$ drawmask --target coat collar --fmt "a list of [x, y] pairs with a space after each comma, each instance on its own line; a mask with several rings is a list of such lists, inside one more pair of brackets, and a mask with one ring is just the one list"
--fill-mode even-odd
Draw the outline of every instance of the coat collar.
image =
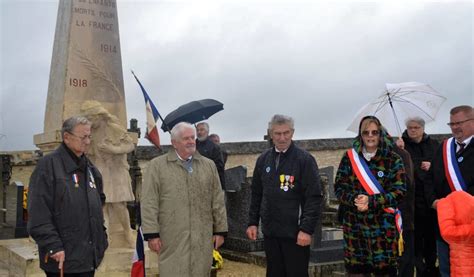
[[[175, 149], [174, 148], [170, 148], [169, 152], [168, 150], [167, 159], [168, 161], [172, 162], [180, 160], [178, 157], [178, 156]], [[192, 159], [194, 160], [198, 160], [202, 159], [202, 157], [197, 150], [196, 150], [194, 154], [192, 155]]]
[[286, 150], [285, 152], [278, 152], [276, 151], [276, 147], [274, 146], [272, 147], [272, 151], [273, 155], [276, 155], [281, 154], [283, 156], [287, 156], [291, 153], [292, 153], [295, 147], [293, 140], [290, 145]]
[[80, 169], [79, 163], [75, 161], [69, 152], [66, 145], [63, 142], [57, 149], [56, 151], [61, 158], [65, 167], [66, 172], [68, 173], [72, 173]]

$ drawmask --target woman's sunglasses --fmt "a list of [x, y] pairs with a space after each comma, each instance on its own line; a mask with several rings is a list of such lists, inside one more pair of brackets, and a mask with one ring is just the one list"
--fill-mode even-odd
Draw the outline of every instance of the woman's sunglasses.
[[363, 136], [367, 136], [371, 135], [373, 136], [377, 136], [381, 133], [380, 132], [379, 130], [371, 130], [373, 131], [364, 130], [363, 132], [362, 130], [362, 134]]

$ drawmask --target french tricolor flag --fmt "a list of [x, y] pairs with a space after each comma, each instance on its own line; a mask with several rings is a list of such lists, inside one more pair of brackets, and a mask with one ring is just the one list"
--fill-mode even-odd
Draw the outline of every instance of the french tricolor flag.
[[161, 116], [144, 88], [139, 80], [136, 76], [132, 70], [132, 73], [139, 85], [143, 93], [145, 101], [146, 108], [147, 126], [147, 131], [145, 137], [153, 144], [160, 149], [160, 140], [158, 131], [158, 127], [156, 123]]
[[145, 271], [145, 264], [144, 243], [144, 239], [142, 233], [141, 228], [142, 227], [138, 228], [137, 236], [136, 247], [132, 260], [133, 264], [132, 265], [131, 273], [131, 277], [144, 277], [146, 276]]

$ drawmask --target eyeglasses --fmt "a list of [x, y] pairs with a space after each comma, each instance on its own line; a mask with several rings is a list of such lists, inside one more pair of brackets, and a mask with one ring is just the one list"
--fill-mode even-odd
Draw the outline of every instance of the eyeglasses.
[[92, 138], [92, 136], [90, 135], [86, 135], [82, 136], [82, 137], [75, 134], [71, 132], [66, 132], [68, 133], [75, 137], [79, 138], [82, 141], [86, 141], [87, 139], [91, 140]]
[[380, 132], [379, 130], [375, 130], [367, 131], [369, 130], [364, 130], [363, 132], [362, 130], [362, 135], [365, 136], [377, 136], [381, 133]]
[[454, 122], [450, 122], [446, 124], [450, 127], [453, 127], [457, 125], [462, 125], [464, 123], [474, 119], [474, 118], [469, 118], [471, 119], [467, 119], [462, 121]]

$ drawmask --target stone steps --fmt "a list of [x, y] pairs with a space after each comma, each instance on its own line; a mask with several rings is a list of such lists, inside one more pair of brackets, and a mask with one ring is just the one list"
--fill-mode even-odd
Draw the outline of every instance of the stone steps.
[[[0, 275], [1, 277], [5, 276], [26, 277], [44, 277], [44, 273], [39, 267], [39, 262], [36, 244], [28, 239], [14, 239], [10, 240], [0, 240], [0, 272], [5, 275]], [[97, 270], [95, 276], [100, 277], [113, 277], [130, 276], [130, 272], [132, 264], [133, 249], [125, 248], [109, 248], [106, 252], [103, 260], [100, 266]], [[146, 255], [147, 257], [145, 265], [147, 272], [147, 276], [158, 277], [158, 256], [146, 249]]]

